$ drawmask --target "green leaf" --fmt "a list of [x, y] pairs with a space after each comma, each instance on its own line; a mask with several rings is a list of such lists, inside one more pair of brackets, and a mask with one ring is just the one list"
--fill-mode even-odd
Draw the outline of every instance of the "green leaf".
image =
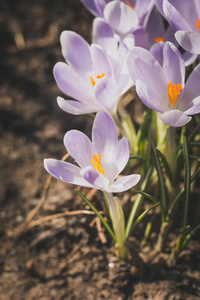
[[109, 233], [114, 242], [116, 243], [117, 241], [116, 237], [114, 233], [108, 224], [103, 217], [90, 201], [79, 191], [75, 189], [75, 191], [82, 199], [91, 209], [99, 218], [106, 229]]
[[160, 202], [159, 202], [155, 204], [154, 205], [147, 209], [141, 214], [139, 215], [141, 216], [138, 216], [134, 223], [132, 225], [132, 231], [138, 223], [146, 216], [148, 212], [160, 204]]
[[[142, 194], [138, 194], [136, 199], [132, 206], [131, 212], [130, 212], [128, 220], [126, 227], [125, 234], [127, 243], [128, 239], [132, 232], [132, 225], [135, 219], [137, 213], [141, 204], [143, 197], [143, 195]], [[143, 182], [142, 181], [141, 189], [142, 193], [146, 188], [147, 186], [152, 173], [152, 166], [148, 171], [146, 176]]]
[[189, 202], [190, 188], [190, 161], [188, 147], [186, 138], [184, 135], [183, 144], [183, 149], [184, 167], [184, 195], [183, 212], [182, 229], [184, 229], [187, 225], [187, 218]]
[[165, 220], [167, 208], [166, 190], [165, 189], [164, 179], [160, 162], [158, 152], [156, 149], [154, 144], [152, 140], [152, 148], [155, 161], [155, 165], [157, 172], [159, 180], [160, 187], [161, 193], [161, 197], [160, 204], [162, 212], [162, 221], [164, 222]]
[[156, 198], [152, 196], [145, 192], [136, 190], [133, 192], [135, 192], [144, 196], [155, 203], [156, 204], [160, 201]]

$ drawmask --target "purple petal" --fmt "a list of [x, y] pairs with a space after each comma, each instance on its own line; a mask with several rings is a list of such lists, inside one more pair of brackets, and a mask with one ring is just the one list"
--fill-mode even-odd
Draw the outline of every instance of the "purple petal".
[[93, 0], [81, 0], [81, 1], [90, 12], [95, 16], [103, 16], [103, 7], [101, 8], [102, 7], [97, 5], [98, 3], [97, 1]]
[[[66, 100], [60, 97], [57, 97], [57, 102], [60, 108], [64, 111], [71, 114], [75, 115], [88, 114], [96, 112], [102, 108], [97, 105], [98, 104], [91, 105], [91, 107], [88, 106], [83, 103], [76, 101], [70, 100]], [[91, 104], [93, 104], [92, 102]]]
[[145, 26], [146, 31], [148, 34], [149, 44], [151, 45], [155, 44], [156, 40], [156, 38], [161, 37], [164, 39], [165, 35], [165, 32], [163, 18], [157, 9], [154, 7], [151, 12], [146, 25]]
[[193, 54], [188, 52], [184, 52], [182, 55], [185, 63], [185, 67], [189, 66], [196, 60], [198, 56], [197, 54]]
[[[196, 23], [199, 18], [197, 9], [199, 5], [198, 2], [200, 1], [196, 0], [186, 0], [184, 1], [184, 5], [180, 3], [180, 0], [172, 0], [174, 1], [165, 0], [163, 5], [164, 9], [165, 14], [166, 12], [167, 20], [168, 18], [170, 23], [171, 21], [175, 23], [175, 25], [180, 27], [180, 30], [187, 30], [187, 28], [183, 28], [182, 25], [182, 18], [184, 19], [187, 24], [189, 24], [189, 25], [192, 30], [197, 29], [196, 27]], [[195, 23], [194, 19], [195, 20], [197, 21]], [[176, 30], [179, 28], [175, 28]], [[175, 14], [176, 11], [176, 16]]]
[[118, 179], [105, 190], [109, 193], [114, 193], [123, 192], [130, 189], [131, 188], [136, 185], [139, 181], [141, 177], [139, 174], [131, 174], [133, 175], [129, 175], [121, 177]]
[[96, 45], [92, 45], [91, 48], [91, 54], [93, 62], [93, 69], [94, 73], [97, 77], [97, 75], [105, 74], [106, 77], [112, 77], [112, 69], [111, 64], [105, 52], [101, 47]]
[[91, 160], [92, 158], [93, 160], [93, 154], [97, 154], [93, 145], [88, 137], [83, 133], [77, 130], [71, 130], [65, 134], [64, 139], [64, 144], [67, 150], [71, 157], [73, 157], [77, 164], [82, 168], [84, 168], [92, 165]]
[[[163, 3], [163, 11], [164, 15], [168, 21], [171, 26], [176, 30], [189, 30], [191, 29], [190, 24], [191, 23], [186, 21], [189, 21], [185, 19], [187, 12], [187, 8], [190, 0], [188, 1], [184, 1], [184, 5], [180, 5], [180, 0], [178, 0], [178, 2], [175, 0], [173, 2], [173, 6], [168, 0], [164, 0]], [[194, 17], [191, 17], [191, 12], [189, 8], [188, 11], [189, 13], [190, 11], [190, 19]], [[183, 12], [182, 10], [183, 8]]]
[[117, 173], [112, 177], [117, 178], [115, 177], [121, 173], [121, 172], [125, 167], [128, 162], [130, 155], [130, 144], [127, 138], [123, 137], [118, 143], [117, 147], [115, 150], [116, 153], [112, 163], [116, 165]]
[[192, 115], [200, 113], [200, 96], [196, 98], [191, 101], [190, 106], [191, 106], [188, 110], [187, 109], [184, 113], [188, 115]]
[[171, 110], [159, 115], [160, 119], [167, 124], [173, 127], [181, 127], [187, 124], [191, 119], [192, 118], [186, 115], [186, 114], [181, 111], [177, 110]]
[[175, 36], [178, 42], [181, 46], [185, 50], [194, 54], [200, 54], [200, 33], [193, 32], [177, 31], [175, 34]]
[[80, 75], [74, 72], [67, 64], [62, 62], [59, 62], [55, 65], [54, 70], [54, 76], [58, 86], [61, 91], [68, 96], [81, 101], [82, 102], [84, 102], [84, 98], [85, 99], [92, 97], [92, 85], [90, 88], [90, 85], [85, 82]]
[[[145, 28], [140, 28], [136, 30], [131, 34], [134, 36], [134, 46], [140, 47], [147, 49], [149, 49], [149, 45], [148, 36], [146, 32]], [[126, 43], [127, 45], [127, 36], [124, 40]], [[133, 47], [133, 46], [131, 47], [129, 46], [129, 49], [132, 49]], [[129, 44], [130, 46], [131, 44], [131, 43], [129, 40]]]
[[109, 180], [103, 175], [101, 174], [92, 167], [89, 167], [89, 166], [81, 170], [81, 174], [84, 179], [90, 184], [94, 187], [101, 190], [106, 190], [109, 184]]
[[44, 166], [48, 173], [59, 180], [64, 181], [68, 183], [72, 183], [73, 184], [91, 188], [92, 186], [87, 181], [83, 179], [80, 173], [81, 169], [78, 167], [72, 164], [54, 159], [45, 159], [44, 162]]
[[178, 108], [183, 111], [184, 111], [190, 108], [192, 100], [200, 96], [200, 64], [198, 64], [194, 70], [193, 70], [188, 79], [186, 83], [184, 92], [183, 96], [180, 100], [179, 106]]
[[123, 35], [128, 33], [138, 26], [138, 19], [137, 15], [134, 10], [132, 10], [129, 6], [122, 2], [118, 1], [113, 1], [109, 3], [105, 6], [104, 13], [104, 17], [107, 23], [118, 33]]
[[94, 87], [96, 100], [105, 110], [109, 111], [113, 109], [114, 109], [114, 104], [116, 104], [118, 99], [117, 98], [117, 85], [114, 79], [112, 78], [104, 78], [98, 80]]
[[117, 45], [118, 45], [117, 41], [114, 37], [114, 33], [110, 26], [102, 19], [96, 17], [93, 23], [93, 43], [100, 45], [101, 47], [107, 51], [117, 51]]
[[[151, 88], [150, 88], [144, 83], [140, 80], [137, 80], [135, 84], [137, 93], [142, 102], [148, 107], [158, 112], [162, 112], [165, 110], [164, 103], [159, 101], [160, 100]], [[164, 93], [163, 94], [164, 96]]]
[[155, 43], [150, 49], [150, 51], [153, 55], [157, 61], [158, 61], [161, 66], [163, 65], [163, 52], [164, 44], [166, 43], [162, 42], [158, 42], [160, 43]]
[[[150, 52], [145, 49], [138, 47], [136, 47], [129, 52], [127, 60], [128, 68], [130, 75], [134, 83], [139, 79], [147, 87], [148, 93], [150, 96], [154, 95], [153, 99], [149, 99], [150, 106], [152, 100], [152, 105], [157, 107], [157, 111], [163, 110], [160, 108], [167, 104], [164, 98], [163, 100], [163, 95], [167, 95], [168, 91], [167, 85], [163, 70], [162, 70], [161, 66], [155, 58]], [[142, 95], [145, 93], [141, 91]]]
[[77, 72], [83, 72], [81, 73], [91, 72], [92, 68], [92, 61], [90, 53], [90, 49], [88, 44], [81, 36], [74, 32], [70, 31], [65, 31], [61, 33], [60, 41], [61, 39], [62, 52], [64, 57], [68, 64], [74, 68]]
[[[136, 0], [138, 1], [131, 1], [133, 2], [133, 3], [130, 2], [134, 7], [135, 11], [137, 14], [139, 18], [139, 23], [142, 27], [144, 25], [146, 17], [148, 17], [148, 15], [151, 11], [154, 5], [155, 0]], [[134, 4], [134, 3], [135, 2], [135, 7]]]
[[171, 80], [173, 85], [174, 84], [180, 83], [184, 89], [185, 79], [185, 66], [184, 62], [180, 53], [175, 45], [169, 42], [164, 43], [163, 56], [163, 68], [168, 84]]
[[116, 147], [118, 143], [118, 134], [116, 126], [113, 120], [106, 112], [101, 111], [97, 113], [97, 114], [94, 121], [92, 131], [92, 141], [96, 150], [101, 154], [106, 150], [104, 149], [113, 145]]

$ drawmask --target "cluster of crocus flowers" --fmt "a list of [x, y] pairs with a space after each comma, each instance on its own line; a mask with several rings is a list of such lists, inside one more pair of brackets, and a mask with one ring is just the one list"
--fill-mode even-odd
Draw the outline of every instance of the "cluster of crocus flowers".
[[[110, 234], [113, 239], [120, 258], [125, 259], [127, 255], [127, 243], [132, 230], [148, 211], [143, 212], [135, 221], [141, 201], [140, 193], [133, 205], [126, 225], [122, 206], [118, 197], [113, 197], [112, 193], [118, 193], [126, 191], [134, 187], [140, 180], [141, 174], [120, 175], [130, 159], [130, 141], [137, 159], [141, 155], [145, 164], [146, 157], [145, 148], [139, 150], [145, 143], [140, 141], [147, 138], [146, 128], [149, 124], [148, 141], [150, 140], [151, 120], [155, 123], [157, 147], [162, 152], [171, 183], [176, 183], [176, 157], [175, 127], [181, 127], [187, 124], [192, 118], [191, 116], [200, 112], [200, 64], [196, 66], [185, 81], [185, 67], [193, 63], [200, 52], [200, 2], [194, 0], [80, 0], [95, 16], [92, 31], [92, 44], [90, 45], [77, 33], [70, 31], [64, 31], [60, 38], [63, 56], [66, 62], [58, 62], [54, 68], [54, 76], [59, 89], [69, 98], [58, 97], [57, 102], [61, 109], [74, 115], [96, 113], [93, 125], [91, 141], [84, 133], [77, 130], [69, 130], [64, 137], [64, 144], [69, 155], [74, 159], [74, 163], [67, 162], [54, 159], [44, 159], [44, 165], [47, 172], [59, 180], [76, 185], [89, 188], [93, 188], [103, 191], [108, 214], [112, 222], [112, 230], [101, 215], [81, 193], [82, 198], [98, 216]], [[157, 112], [152, 119], [148, 117], [144, 125], [137, 132], [131, 120], [131, 116], [126, 112], [123, 103], [119, 103], [127, 91], [134, 85], [137, 93], [142, 102], [151, 109]], [[140, 189], [145, 189], [151, 176], [150, 155], [153, 147], [153, 156], [157, 155], [153, 143], [148, 149], [148, 161], [145, 168], [149, 168]], [[159, 179], [162, 184], [162, 201], [161, 206], [162, 218], [165, 222], [167, 204], [163, 179], [161, 170], [158, 174]], [[186, 50], [182, 55], [178, 49], [178, 43]], [[166, 18], [169, 24], [166, 29], [162, 15]], [[155, 159], [157, 169], [159, 170], [159, 159]], [[123, 137], [118, 140], [118, 129]], [[153, 201], [158, 205], [159, 201], [150, 197]]]
[[129, 159], [130, 151], [130, 146], [128, 141], [125, 137], [118, 141], [118, 134], [116, 126], [112, 118], [105, 112], [98, 112], [93, 123], [92, 136], [92, 141], [84, 134], [77, 130], [72, 130], [66, 133], [64, 140], [64, 144], [68, 153], [75, 160], [76, 164], [72, 164], [67, 162], [61, 161], [54, 159], [45, 159], [44, 164], [45, 168], [51, 175], [60, 180], [77, 185], [91, 188], [95, 188], [110, 193], [116, 193], [125, 191], [137, 184], [140, 179], [140, 175], [134, 174], [124, 176], [117, 178], [120, 173], [125, 167]]

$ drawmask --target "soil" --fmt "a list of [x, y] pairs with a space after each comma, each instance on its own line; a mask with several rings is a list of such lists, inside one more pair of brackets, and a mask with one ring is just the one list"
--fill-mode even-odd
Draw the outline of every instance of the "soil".
[[[72, 30], [80, 34], [90, 42], [91, 27], [93, 18], [81, 4], [79, 0], [70, 1], [64, 0], [42, 0], [38, 1], [22, 0], [16, 1], [2, 0], [0, 4], [0, 32], [1, 40], [0, 55], [0, 158], [0, 236], [1, 240], [0, 253], [0, 300], [42, 299], [40, 300], [60, 299], [152, 299], [165, 300], [200, 299], [200, 239], [199, 235], [192, 240], [181, 254], [175, 266], [169, 268], [166, 262], [169, 256], [170, 248], [176, 242], [178, 227], [172, 231], [165, 252], [158, 254], [154, 250], [160, 215], [156, 209], [146, 217], [145, 222], [139, 225], [130, 241], [132, 260], [126, 263], [116, 260], [112, 243], [93, 215], [79, 214], [52, 219], [19, 234], [18, 230], [28, 214], [40, 201], [48, 175], [43, 166], [43, 158], [60, 158], [66, 153], [62, 142], [65, 132], [71, 129], [78, 129], [90, 135], [92, 118], [88, 116], [72, 116], [63, 112], [57, 105], [56, 98], [60, 93], [53, 78], [52, 69], [57, 61], [63, 61], [59, 40], [60, 33], [64, 30]], [[48, 196], [43, 206], [33, 220], [54, 214], [88, 209], [74, 191], [75, 187], [52, 179]], [[82, 190], [100, 210], [104, 209], [99, 191]], [[146, 223], [151, 220], [153, 224], [152, 232], [146, 246], [140, 247]], [[197, 189], [191, 219], [199, 220], [199, 193]], [[129, 195], [125, 192], [121, 197], [126, 209], [130, 209]]]

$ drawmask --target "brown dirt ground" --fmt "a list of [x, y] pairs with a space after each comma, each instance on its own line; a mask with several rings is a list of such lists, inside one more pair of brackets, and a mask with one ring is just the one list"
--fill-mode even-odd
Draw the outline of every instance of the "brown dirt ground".
[[[0, 253], [0, 300], [39, 299], [43, 300], [58, 299], [152, 299], [189, 300], [200, 299], [200, 236], [190, 242], [187, 248], [181, 255], [176, 266], [169, 268], [166, 263], [170, 246], [174, 244], [177, 232], [170, 234], [170, 240], [164, 253], [155, 255], [153, 247], [157, 234], [155, 225], [147, 245], [141, 249], [140, 243], [145, 227], [144, 222], [139, 226], [130, 242], [131, 248], [138, 254], [134, 254], [132, 263], [122, 263], [115, 260], [113, 246], [108, 237], [98, 234], [96, 224], [91, 224], [94, 216], [80, 214], [52, 220], [32, 228], [19, 237], [15, 234], [12, 238], [8, 234], [21, 225], [29, 212], [39, 203], [45, 182], [48, 176], [43, 167], [43, 159], [47, 157], [61, 158], [65, 153], [62, 141], [65, 132], [74, 128], [79, 129], [89, 134], [92, 122], [89, 116], [71, 116], [60, 110], [56, 103], [56, 96], [60, 94], [52, 74], [52, 68], [57, 61], [62, 60], [59, 41], [59, 34], [66, 29], [75, 31], [90, 41], [92, 17], [77, 0], [71, 1], [42, 0], [38, 1], [22, 0], [16, 1], [2, 0], [0, 4], [0, 34], [1, 38], [0, 55], [0, 158], [0, 236], [1, 240]], [[87, 209], [81, 199], [76, 195], [72, 186], [53, 180], [47, 200], [35, 219], [60, 212]], [[102, 210], [102, 205], [99, 191], [89, 197]], [[154, 211], [147, 217], [145, 222], [151, 220], [156, 225], [159, 221], [158, 212]], [[121, 196], [126, 210], [131, 209], [126, 193]], [[194, 202], [192, 219], [199, 220], [200, 214]]]

